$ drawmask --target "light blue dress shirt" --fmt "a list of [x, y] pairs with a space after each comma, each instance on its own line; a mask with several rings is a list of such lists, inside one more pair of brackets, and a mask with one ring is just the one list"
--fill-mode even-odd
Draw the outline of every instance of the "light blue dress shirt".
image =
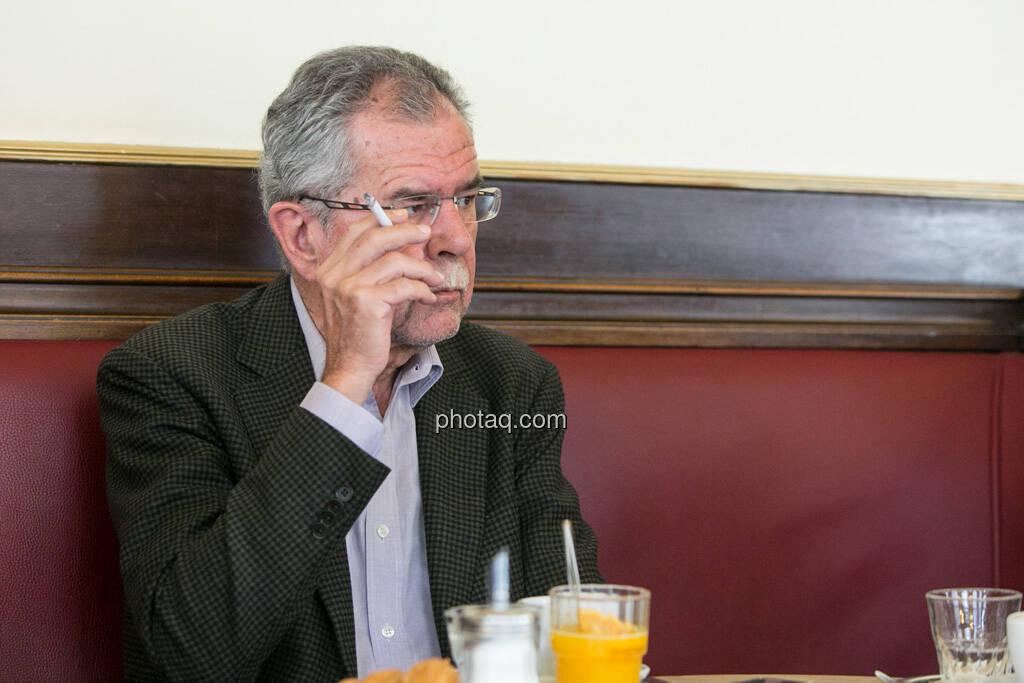
[[426, 558], [426, 548], [419, 478], [414, 406], [444, 371], [434, 345], [417, 354], [399, 371], [386, 414], [381, 416], [372, 391], [361, 407], [320, 381], [325, 367], [326, 351], [324, 340], [311, 319], [293, 280], [291, 284], [292, 296], [317, 380], [300, 405], [335, 428], [361, 449], [392, 469], [346, 536], [354, 615], [358, 676], [362, 678], [379, 669], [392, 668], [405, 670], [421, 659], [441, 656], [434, 622]]

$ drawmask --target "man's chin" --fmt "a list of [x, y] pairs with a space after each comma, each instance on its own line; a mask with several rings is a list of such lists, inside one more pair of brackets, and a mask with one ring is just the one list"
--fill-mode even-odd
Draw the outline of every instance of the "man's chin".
[[422, 348], [435, 344], [455, 336], [460, 328], [461, 320], [456, 320], [455, 324], [435, 331], [398, 329], [392, 331], [392, 346], [397, 345]]
[[438, 311], [430, 311], [422, 318], [417, 315], [420, 311], [413, 309], [405, 319], [392, 328], [392, 345], [400, 345], [420, 348], [429, 346], [453, 337], [460, 328], [462, 317], [461, 306], [448, 308]]

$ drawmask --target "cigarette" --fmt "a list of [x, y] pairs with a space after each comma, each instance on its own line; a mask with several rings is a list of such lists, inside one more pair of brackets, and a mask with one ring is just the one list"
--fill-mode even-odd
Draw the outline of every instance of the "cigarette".
[[369, 209], [381, 226], [391, 226], [393, 224], [377, 200], [370, 193], [364, 193], [363, 197], [365, 202], [369, 205]]

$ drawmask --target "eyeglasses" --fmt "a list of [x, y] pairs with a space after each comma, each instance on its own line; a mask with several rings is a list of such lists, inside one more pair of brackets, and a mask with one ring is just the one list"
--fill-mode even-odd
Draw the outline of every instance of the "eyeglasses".
[[[393, 200], [392, 205], [381, 207], [390, 210], [406, 209], [412, 222], [428, 225], [432, 225], [440, 211], [441, 203], [448, 200], [453, 201], [462, 221], [466, 223], [478, 223], [492, 219], [498, 214], [501, 203], [501, 189], [494, 187], [488, 187], [464, 192], [448, 197], [429, 194], [404, 197]], [[319, 198], [303, 194], [299, 199], [317, 201], [333, 209], [354, 210], [370, 210], [370, 206], [364, 203], [349, 202]]]

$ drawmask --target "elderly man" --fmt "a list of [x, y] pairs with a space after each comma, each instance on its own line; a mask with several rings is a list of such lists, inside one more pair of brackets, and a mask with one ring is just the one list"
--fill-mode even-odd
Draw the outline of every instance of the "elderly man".
[[[146, 330], [109, 354], [99, 369], [98, 387], [108, 448], [108, 496], [120, 541], [125, 600], [125, 666], [129, 680], [333, 681], [448, 653], [442, 612], [452, 605], [485, 601], [488, 560], [502, 547], [510, 548], [512, 598], [545, 592], [565, 577], [559, 522], [574, 520], [583, 580], [598, 581], [594, 535], [580, 518], [578, 499], [559, 469], [562, 429], [437, 428], [438, 416], [508, 416], [559, 415], [564, 405], [556, 368], [515, 340], [474, 325], [460, 322], [472, 297], [477, 226], [497, 214], [501, 191], [483, 186], [463, 99], [447, 73], [416, 56], [386, 48], [344, 48], [316, 56], [301, 67], [269, 109], [264, 123], [261, 186], [267, 216], [288, 272], [234, 302], [206, 306]], [[374, 196], [385, 207], [387, 221], [369, 211]]]

